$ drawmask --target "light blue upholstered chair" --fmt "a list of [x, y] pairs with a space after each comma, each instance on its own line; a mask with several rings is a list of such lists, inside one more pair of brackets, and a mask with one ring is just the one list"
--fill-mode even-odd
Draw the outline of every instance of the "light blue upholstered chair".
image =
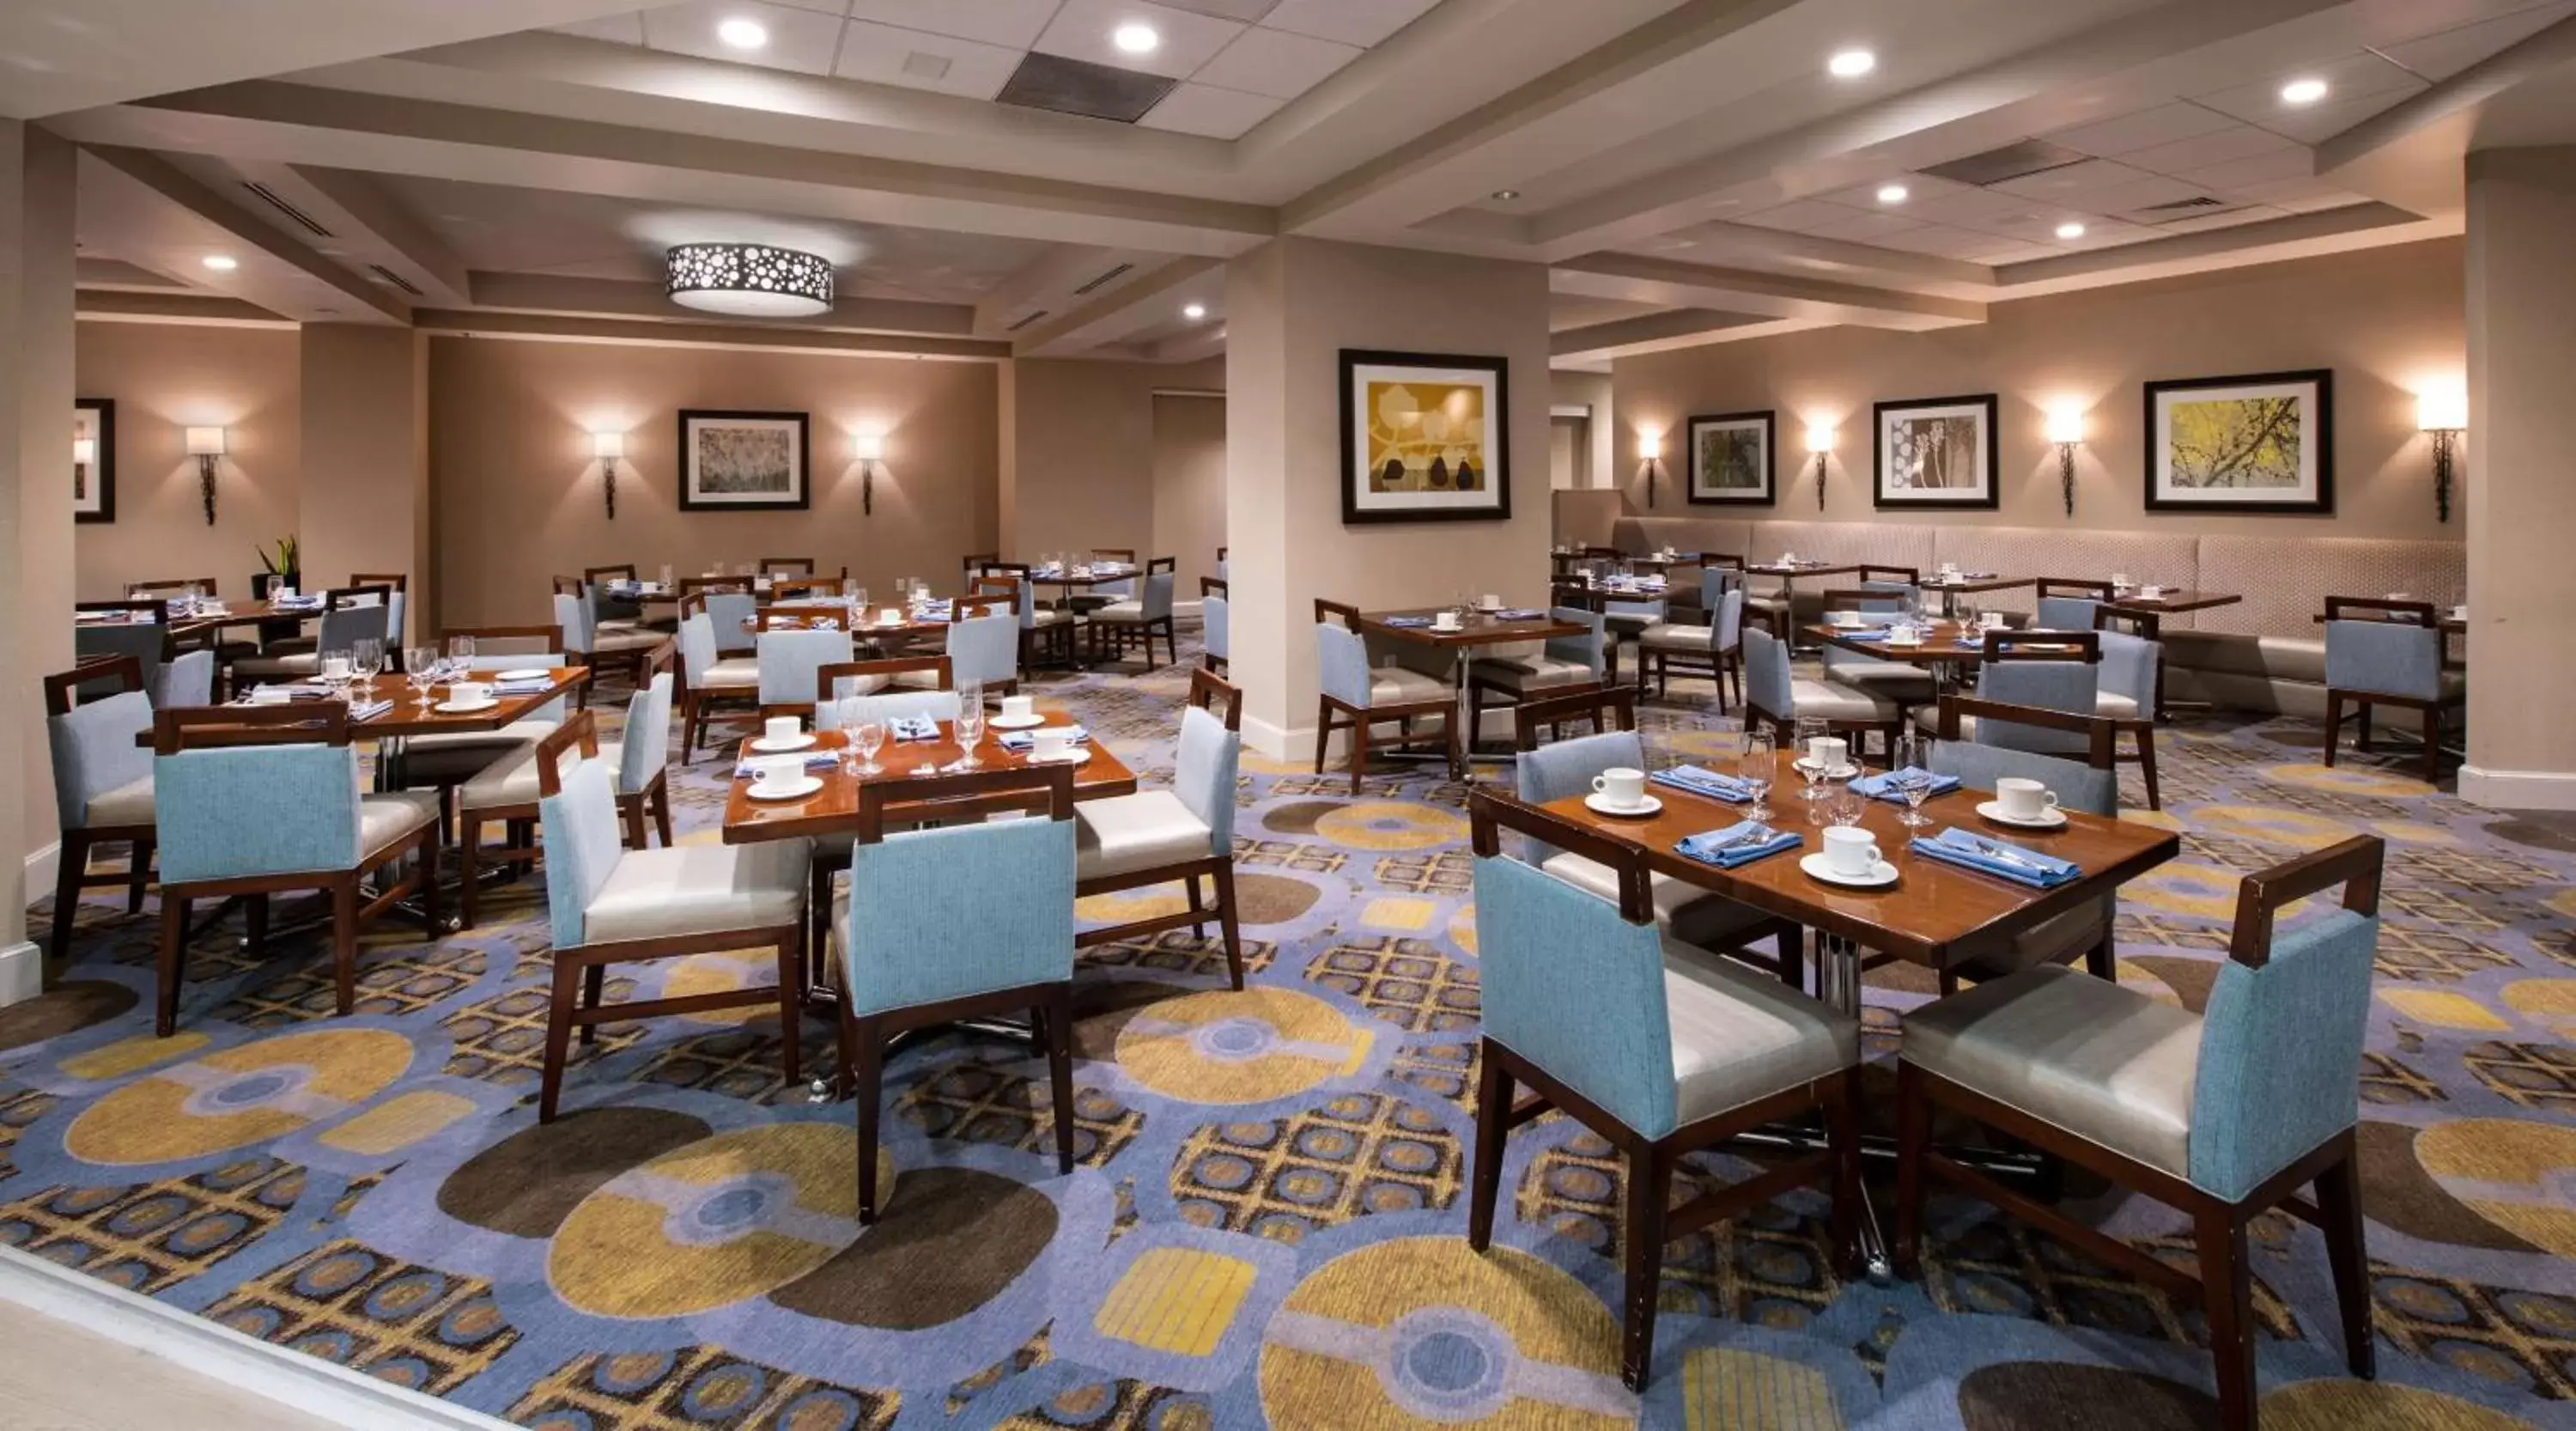
[[[826, 691], [813, 712], [816, 731], [847, 729], [868, 722], [887, 722], [918, 717], [948, 723], [958, 719], [963, 704], [951, 684], [945, 656], [914, 656], [826, 669], [817, 674]], [[895, 687], [895, 678], [917, 670], [926, 673], [923, 680]], [[889, 735], [887, 750], [897, 748]]]
[[[877, 1214], [877, 1148], [885, 1038], [903, 1027], [1001, 1012], [1029, 1012], [1048, 1050], [1059, 1172], [1070, 1175], [1077, 1154], [1071, 1040], [1077, 854], [1071, 765], [1054, 765], [863, 786], [846, 902], [832, 914], [832, 956], [842, 980], [840, 1054], [843, 1083], [857, 1099], [858, 1220], [873, 1224]], [[895, 833], [885, 829], [888, 800], [1018, 801], [1040, 816]]]
[[2098, 633], [2101, 660], [2098, 669], [2097, 714], [2113, 720], [2132, 741], [2131, 758], [2140, 766], [2150, 810], [2162, 809], [2154, 743], [2162, 657], [2162, 642], [2126, 632], [2103, 630]]
[[[2101, 634], [2093, 631], [1988, 630], [1975, 693], [1979, 699], [2011, 706], [2035, 707], [2092, 718], [2099, 711]], [[1970, 719], [1962, 726], [1961, 738], [2038, 753], [2082, 756], [2088, 748], [2085, 735], [2058, 728]], [[1937, 713], [1928, 706], [1915, 713], [1916, 724], [1937, 734]]]
[[1767, 722], [1784, 745], [1792, 739], [1797, 721], [1810, 718], [1825, 720], [1831, 729], [1853, 739], [1852, 753], [1859, 756], [1868, 731], [1879, 730], [1892, 750], [1901, 714], [1894, 702], [1872, 690], [1827, 679], [1813, 680], [1794, 675], [1788, 644], [1760, 627], [1745, 627], [1740, 636], [1743, 651], [1746, 723]]
[[[1651, 875], [1650, 896], [1656, 927], [1680, 943], [1761, 963], [1793, 988], [1804, 988], [1804, 927], [1665, 875]], [[1649, 769], [1643, 741], [1634, 731], [1611, 731], [1522, 750], [1516, 761], [1517, 798], [1531, 806], [1592, 793], [1594, 777], [1613, 767]], [[1529, 842], [1517, 853], [1543, 871], [1614, 904], [1620, 895], [1614, 870], [1582, 855]], [[1776, 941], [1774, 955], [1756, 956], [1749, 947], [1767, 937]]]
[[682, 695], [683, 763], [695, 758], [707, 725], [718, 710], [757, 710], [761, 675], [756, 658], [724, 655], [715, 635], [713, 614], [704, 610], [683, 617], [676, 632], [685, 684]]
[[945, 651], [951, 666], [951, 687], [980, 683], [992, 698], [1017, 692], [1020, 678], [1021, 629], [1014, 614], [1000, 613], [951, 622], [945, 634]]
[[[622, 672], [631, 684], [641, 684], [646, 661], [669, 637], [634, 624], [612, 627], [600, 622], [594, 603], [580, 596], [557, 594], [553, 599], [556, 621], [562, 635], [563, 652], [575, 663], [590, 666], [596, 672], [604, 668]], [[581, 703], [587, 705], [587, 686]]]
[[340, 589], [327, 593], [328, 602], [311, 649], [243, 657], [232, 663], [236, 678], [291, 681], [318, 674], [324, 654], [338, 655], [350, 651], [360, 639], [384, 642], [389, 632], [387, 601], [391, 593], [383, 587], [358, 589]]
[[[1910, 663], [1867, 655], [1828, 643], [1822, 653], [1822, 672], [1828, 681], [1870, 691], [1904, 708], [1928, 704], [1938, 693], [1931, 672]], [[1865, 582], [1855, 588], [1828, 591], [1822, 594], [1821, 612], [1828, 621], [1835, 611], [1854, 610], [1881, 623], [1914, 611], [1920, 600], [1919, 588], [1902, 582]]]
[[[561, 725], [568, 714], [568, 698], [557, 697], [521, 719], [492, 732], [428, 733], [407, 739], [400, 775], [405, 786], [453, 790], [499, 763], [525, 756], [537, 741]], [[441, 637], [471, 636], [476, 644], [475, 669], [489, 674], [512, 669], [555, 669], [569, 664], [561, 648], [561, 629], [551, 625], [451, 627]]]
[[205, 706], [213, 703], [217, 661], [214, 651], [201, 649], [181, 653], [151, 673], [151, 697], [155, 709]]
[[854, 643], [848, 631], [777, 630], [761, 632], [758, 639], [759, 702], [763, 715], [808, 712], [818, 698], [817, 672], [824, 666], [850, 664], [854, 658]]
[[[139, 603], [83, 603], [80, 609], [90, 611], [124, 606], [138, 611], [149, 606], [152, 621], [119, 621], [96, 624], [74, 624], [74, 659], [76, 665], [105, 662], [118, 657], [133, 658], [143, 674], [147, 689], [157, 683], [159, 670], [172, 659], [175, 648], [162, 603], [152, 600]], [[82, 700], [107, 695], [123, 688], [120, 681], [102, 678], [84, 685], [78, 694]]]
[[[127, 913], [138, 913], [150, 878], [155, 840], [152, 752], [137, 739], [153, 728], [155, 707], [142, 690], [142, 667], [133, 656], [103, 658], [44, 680], [48, 740], [60, 838], [48, 958], [58, 966], [67, 959], [81, 889], [118, 884], [127, 889]], [[95, 847], [117, 843], [129, 845], [128, 871], [91, 875], [88, 866]], [[211, 651], [191, 654], [211, 664]], [[77, 705], [79, 695], [105, 692]]]
[[[2221, 1426], [2237, 1431], [2255, 1427], [2256, 1371], [2248, 1223], [2277, 1205], [2324, 1230], [2352, 1374], [2373, 1375], [2372, 1313], [2358, 1170], [2358, 1082], [2371, 1003], [2383, 846], [2375, 837], [2359, 837], [2244, 878], [2231, 947], [2201, 1016], [2145, 993], [2049, 965], [1997, 980], [1905, 1015], [1899, 1078], [1898, 1260], [1910, 1271], [1918, 1262], [1926, 1172], [2036, 1218], [2044, 1230], [2129, 1273], [2170, 1283], [2174, 1269], [2147, 1252], [2099, 1235], [1930, 1153], [1934, 1109], [1997, 1123], [1996, 1107], [2015, 1115], [2006, 1127], [2042, 1149], [2187, 1212], [2193, 1219], [2203, 1301], [2215, 1360]], [[2294, 900], [2341, 885], [2343, 907], [2281, 930], [2274, 921]], [[1489, 1029], [1496, 995], [1491, 935], [1486, 935], [1485, 994]], [[2293, 1196], [2313, 1181], [2314, 1203]]]
[[1480, 730], [1487, 706], [1484, 697], [1488, 692], [1501, 695], [1500, 705], [1607, 684], [1611, 676], [1611, 639], [1608, 617], [1602, 612], [1571, 606], [1556, 606], [1549, 611], [1550, 620], [1582, 628], [1574, 634], [1548, 638], [1537, 652], [1506, 656], [1476, 656], [1468, 664], [1470, 695], [1470, 740]]
[[1225, 675], [1230, 667], [1230, 589], [1224, 580], [1203, 578], [1201, 606], [1203, 653], [1204, 664], [1216, 674]]
[[[1489, 1247], [1509, 1128], [1552, 1105], [1625, 1153], [1627, 1179], [1622, 1377], [1631, 1389], [1643, 1389], [1651, 1353], [1662, 1254], [1670, 1230], [1692, 1231], [1798, 1182], [1830, 1176], [1836, 1260], [1851, 1263], [1859, 1202], [1859, 1149], [1856, 1116], [1859, 1021], [1755, 973], [1662, 934], [1655, 926], [1644, 850], [1480, 789], [1471, 798], [1483, 1022], [1468, 1239], [1479, 1253]], [[1832, 1150], [1667, 1211], [1673, 1171], [1682, 1156], [1764, 1123], [1821, 1111]], [[1588, 857], [1607, 872], [1615, 897], [1606, 899], [1501, 853], [1503, 832]], [[1528, 1086], [1537, 1104], [1515, 1103], [1516, 1084]]]
[[1376, 725], [1394, 720], [1403, 724], [1398, 746], [1413, 743], [1412, 722], [1425, 717], [1441, 720], [1448, 764], [1453, 773], [1460, 768], [1464, 748], [1456, 698], [1448, 687], [1430, 676], [1395, 665], [1372, 667], [1368, 643], [1357, 629], [1356, 609], [1318, 598], [1316, 634], [1319, 684], [1319, 708], [1313, 773], [1322, 774], [1338, 716], [1351, 734], [1350, 794], [1359, 795]]
[[[1241, 739], [1228, 719], [1194, 703], [1183, 710], [1172, 788], [1081, 802], [1076, 808], [1078, 898], [1177, 882], [1185, 887], [1187, 910], [1084, 931], [1077, 943], [1086, 946], [1145, 936], [1188, 924], [1202, 940], [1209, 917], [1219, 921], [1233, 989], [1244, 988], [1234, 876], [1233, 836]], [[1193, 672], [1193, 700], [1208, 699], [1239, 717], [1239, 692], [1205, 671]], [[1212, 887], [1212, 899], [1201, 891], [1202, 878]]]
[[2084, 579], [2041, 578], [2034, 585], [2033, 629], [2064, 631], [2093, 631], [2100, 625], [2099, 613], [2114, 594], [2110, 582]]
[[756, 636], [752, 629], [760, 603], [757, 593], [725, 590], [708, 592], [702, 597], [700, 608], [709, 618], [716, 652], [721, 658], [750, 654], [756, 650]]
[[1677, 664], [1684, 675], [1705, 675], [1714, 682], [1720, 714], [1727, 710], [1726, 676], [1733, 674], [1739, 700], [1742, 696], [1741, 632], [1745, 596], [1739, 572], [1711, 570], [1709, 576], [1735, 579], [1715, 592], [1707, 610], [1710, 619], [1706, 625], [1675, 621], [1649, 626], [1640, 637], [1640, 682], [1652, 681], [1659, 699], [1668, 695], [1669, 678]]
[[[464, 784], [457, 793], [462, 928], [471, 929], [478, 923], [480, 878], [484, 861], [495, 858], [516, 872], [530, 868], [543, 850], [537, 839], [541, 792], [534, 745], [525, 754], [497, 762]], [[622, 740], [601, 742], [599, 756], [617, 770], [617, 800], [629, 845], [640, 849], [648, 845], [648, 818], [667, 847], [674, 841], [667, 777], [674, 682], [665, 656], [658, 670], [629, 700]], [[494, 823], [505, 826], [505, 844], [487, 850], [482, 843], [484, 826]]]
[[402, 649], [408, 638], [408, 575], [399, 573], [353, 573], [349, 579], [348, 588], [360, 590], [380, 587], [387, 610], [385, 641], [389, 669], [401, 669]]
[[[319, 889], [331, 897], [337, 1012], [346, 1016], [354, 1006], [359, 925], [406, 896], [420, 894], [430, 929], [441, 928], [436, 853], [440, 830], [438, 796], [426, 791], [362, 794], [344, 704], [314, 706], [211, 707], [158, 712], [151, 779], [158, 832], [163, 921], [158, 966], [157, 1032], [164, 1037], [175, 1031], [191, 902], [203, 898], [249, 897], [249, 938], [255, 958], [265, 943], [267, 900], [273, 893]], [[409, 857], [415, 862], [399, 882], [367, 896], [360, 879]]]
[[[1943, 701], [1940, 715], [1945, 736], [1934, 742], [1928, 765], [1935, 773], [1957, 777], [1966, 789], [1992, 794], [2002, 778], [2023, 778], [2041, 781], [2065, 810], [2115, 819], [2121, 810], [2116, 769], [2117, 721], [2038, 708], [2013, 706], [1953, 695]], [[2089, 972], [2105, 980], [2117, 978], [2113, 942], [2117, 895], [2108, 895], [1967, 951], [1970, 957], [1939, 971], [1939, 988], [1954, 993], [1963, 978], [1980, 983], [2044, 963], [2065, 963], [2082, 956]], [[2062, 757], [1962, 738], [1959, 731], [1970, 726], [1982, 731], [2011, 726], [2063, 734], [2081, 753]]]
[[1159, 631], [1171, 660], [1177, 662], [1174, 607], [1176, 578], [1176, 558], [1158, 557], [1150, 560], [1138, 595], [1119, 599], [1091, 613], [1092, 656], [1096, 661], [1112, 654], [1123, 660], [1125, 653], [1141, 643], [1148, 670], [1155, 669], [1153, 641]]
[[2370, 751], [2372, 711], [2378, 704], [2412, 708], [2421, 712], [2422, 778], [2429, 784], [2438, 780], [2446, 710], [2466, 700], [2465, 675], [2448, 667], [2445, 639], [2430, 603], [2354, 598], [2328, 597], [2326, 617], [2327, 728], [2324, 764], [2335, 765], [2346, 704], [2358, 706], [2357, 751]]
[[[780, 1012], [784, 1084], [791, 1089], [801, 1082], [799, 1023], [805, 988], [805, 889], [810, 847], [804, 839], [637, 849], [622, 846], [618, 805], [619, 767], [602, 755], [594, 713], [583, 710], [540, 742], [535, 753], [552, 946], [553, 975], [540, 1096], [540, 1122], [554, 1119], [572, 1029], [579, 1028], [587, 1045], [597, 1024], [730, 1007], [775, 1006]], [[610, 964], [763, 947], [776, 949], [776, 985], [602, 1006], [605, 967]]]

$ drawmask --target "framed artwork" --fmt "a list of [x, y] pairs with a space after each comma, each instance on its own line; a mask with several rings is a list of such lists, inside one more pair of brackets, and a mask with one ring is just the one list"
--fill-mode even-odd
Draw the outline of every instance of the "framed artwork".
[[[76, 446], [72, 474], [73, 511], [76, 523], [113, 523], [116, 513], [114, 400], [80, 399], [75, 402], [73, 433], [75, 444], [88, 443], [86, 449]], [[85, 451], [91, 456], [87, 462], [79, 460], [78, 454]]]
[[1775, 439], [1776, 424], [1774, 411], [1691, 417], [1687, 421], [1688, 501], [1695, 504], [1773, 505], [1776, 493]]
[[1347, 350], [1340, 354], [1344, 523], [1508, 519], [1511, 513], [1506, 361], [1501, 358]]
[[1875, 505], [1879, 508], [1997, 508], [2000, 502], [1997, 486], [1997, 397], [1989, 394], [1874, 404]]
[[2328, 514], [2333, 511], [2332, 376], [2330, 369], [2150, 383], [2145, 386], [2145, 507], [2150, 511]]
[[682, 510], [759, 510], [810, 508], [808, 416], [803, 413], [683, 410], [678, 414], [681, 485], [678, 507]]

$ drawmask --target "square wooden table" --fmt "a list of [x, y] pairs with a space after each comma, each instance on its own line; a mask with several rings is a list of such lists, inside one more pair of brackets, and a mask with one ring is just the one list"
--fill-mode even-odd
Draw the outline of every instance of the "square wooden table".
[[[446, 680], [430, 688], [431, 706], [419, 705], [406, 677], [390, 674], [351, 684], [357, 705], [377, 700], [393, 700], [393, 708], [363, 720], [351, 719], [351, 737], [379, 742], [379, 789], [401, 788], [390, 779], [400, 773], [390, 767], [400, 759], [403, 741], [422, 735], [492, 733], [524, 719], [591, 681], [591, 671], [584, 666], [564, 666], [547, 669], [548, 683], [542, 691], [495, 693], [495, 704], [480, 711], [460, 713], [438, 710], [454, 683]], [[498, 685], [498, 670], [476, 669], [456, 679]], [[151, 731], [140, 734], [136, 743], [147, 748], [155, 744]], [[305, 699], [294, 705], [317, 705], [323, 703]], [[303, 682], [274, 682], [283, 685], [299, 685]]]
[[[1874, 658], [1916, 666], [1930, 672], [1944, 687], [1962, 670], [1982, 664], [1983, 642], [1980, 628], [1956, 620], [1944, 619], [1916, 625], [1925, 634], [1921, 642], [1901, 646], [1884, 638], [1866, 639], [1865, 633], [1886, 631], [1884, 624], [1847, 628], [1815, 623], [1800, 628], [1800, 634], [1809, 644], [1834, 646]], [[1962, 635], [1971, 638], [1968, 644], [1961, 644]]]
[[[854, 775], [848, 767], [849, 731], [816, 731], [817, 747], [793, 754], [754, 751], [748, 738], [741, 744], [736, 761], [788, 760], [826, 750], [843, 756], [830, 768], [810, 767], [806, 773], [821, 778], [823, 788], [801, 800], [769, 801], [749, 797], [750, 777], [733, 776], [723, 823], [723, 843], [736, 844], [854, 833], [859, 825], [859, 791], [863, 786], [909, 783], [963, 757], [952, 722], [940, 722], [940, 740], [898, 744], [891, 737], [877, 753], [878, 774]], [[1088, 758], [1076, 768], [1074, 797], [1077, 801], [1135, 794], [1139, 786], [1135, 775], [1095, 737], [1086, 747]], [[997, 737], [1009, 733], [989, 729], [977, 752], [983, 770], [1029, 768], [1030, 758], [1001, 748]], [[1048, 712], [1046, 727], [1079, 724], [1061, 712]]]
[[[1442, 608], [1418, 608], [1361, 613], [1361, 631], [1382, 638], [1449, 651], [1454, 657], [1453, 683], [1456, 696], [1461, 752], [1470, 765], [1476, 758], [1476, 724], [1470, 698], [1469, 667], [1476, 647], [1542, 642], [1553, 637], [1583, 635], [1588, 628], [1547, 615], [1507, 620], [1484, 611], [1470, 611], [1456, 630], [1441, 630], [1428, 626], [1401, 626], [1389, 624], [1395, 618], [1433, 619]], [[1472, 767], [1465, 774], [1472, 784]]]
[[1957, 614], [1956, 602], [1961, 596], [1979, 595], [2025, 587], [2036, 587], [2039, 579], [2035, 577], [2007, 577], [1996, 574], [1961, 574], [1952, 578], [1945, 578], [1937, 573], [1924, 577], [1919, 584], [1921, 590], [1941, 593], [1943, 615], [1951, 617]]

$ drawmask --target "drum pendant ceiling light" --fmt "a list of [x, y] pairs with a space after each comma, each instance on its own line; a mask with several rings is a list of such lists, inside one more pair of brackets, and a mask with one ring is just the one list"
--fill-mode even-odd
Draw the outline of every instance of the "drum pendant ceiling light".
[[774, 318], [812, 316], [829, 311], [833, 301], [833, 269], [826, 259], [811, 253], [751, 243], [702, 243], [676, 246], [668, 249], [668, 297], [684, 307], [733, 316]]

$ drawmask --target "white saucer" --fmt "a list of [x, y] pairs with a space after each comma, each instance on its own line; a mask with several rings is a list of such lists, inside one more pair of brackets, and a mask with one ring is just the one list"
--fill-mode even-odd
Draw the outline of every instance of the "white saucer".
[[820, 778], [808, 775], [782, 785], [774, 781], [765, 786], [756, 781], [746, 784], [747, 797], [759, 801], [788, 801], [806, 798], [820, 791], [825, 785]]
[[[1832, 780], [1848, 779], [1857, 776], [1860, 772], [1859, 766], [1847, 762], [1839, 768], [1821, 772], [1821, 778]], [[1795, 768], [1803, 772], [1814, 772], [1818, 769], [1810, 759], [1800, 758], [1793, 763]]]
[[783, 741], [775, 741], [767, 737], [755, 738], [749, 742], [751, 749], [767, 753], [789, 753], [810, 748], [817, 744], [817, 736], [808, 733]]
[[542, 668], [522, 668], [501, 671], [496, 679], [506, 681], [537, 680], [551, 680], [558, 674], [558, 670]]
[[1999, 823], [2028, 829], [2056, 829], [2066, 825], [2069, 819], [2063, 810], [2051, 807], [2042, 818], [2034, 819], [2019, 818], [2006, 814], [2000, 801], [1986, 801], [1975, 806], [1977, 814]]
[[1803, 872], [1822, 882], [1848, 888], [1882, 888], [1896, 883], [1899, 878], [1899, 869], [1892, 864], [1882, 861], [1869, 874], [1857, 877], [1841, 874], [1832, 870], [1824, 853], [1818, 852], [1803, 856], [1799, 863]]
[[1639, 804], [1632, 806], [1622, 806], [1610, 802], [1598, 792], [1584, 797], [1585, 806], [1597, 813], [1613, 817], [1634, 818], [1651, 817], [1663, 809], [1663, 803], [1652, 794], [1643, 795]]
[[449, 714], [472, 714], [492, 709], [501, 703], [497, 698], [487, 698], [477, 703], [461, 703], [452, 699], [438, 703], [434, 708], [438, 712]]
[[1092, 752], [1086, 747], [1077, 747], [1061, 756], [1043, 756], [1033, 752], [1023, 757], [1025, 763], [1033, 765], [1079, 765], [1087, 762]]
[[1011, 717], [997, 716], [988, 718], [987, 723], [992, 728], [1005, 731], [1035, 728], [1046, 724], [1049, 717], [1043, 714], [1033, 714], [1025, 717]]

